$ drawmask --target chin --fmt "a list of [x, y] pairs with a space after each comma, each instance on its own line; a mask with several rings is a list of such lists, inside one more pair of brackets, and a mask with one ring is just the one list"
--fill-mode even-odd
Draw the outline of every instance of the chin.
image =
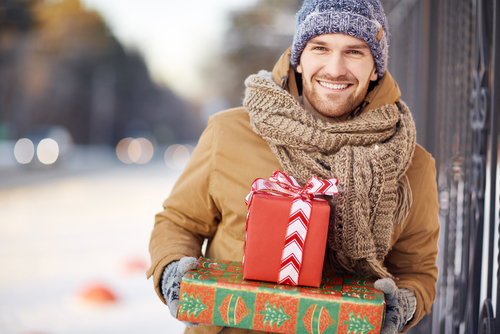
[[340, 117], [345, 116], [351, 113], [354, 109], [354, 104], [350, 101], [345, 101], [341, 104], [334, 104], [333, 106], [331, 102], [323, 101], [319, 103], [311, 103], [312, 106], [321, 114], [327, 117]]

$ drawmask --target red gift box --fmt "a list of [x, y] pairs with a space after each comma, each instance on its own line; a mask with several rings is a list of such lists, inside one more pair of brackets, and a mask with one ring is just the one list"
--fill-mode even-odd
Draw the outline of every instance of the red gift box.
[[[296, 196], [277, 194], [276, 187], [270, 192], [255, 191], [252, 196], [247, 218], [246, 236], [244, 254], [243, 275], [245, 279], [274, 282], [279, 282], [280, 271], [283, 267], [282, 259], [287, 236], [287, 230], [291, 221], [291, 208]], [[312, 206], [307, 226], [307, 235], [303, 243], [300, 268], [297, 285], [316, 287], [320, 286], [326, 246], [330, 212], [330, 207], [326, 201], [309, 198]], [[275, 172], [282, 176], [289, 178], [285, 173]], [[336, 185], [336, 180], [332, 180], [330, 184]], [[321, 182], [329, 182], [317, 180]]]

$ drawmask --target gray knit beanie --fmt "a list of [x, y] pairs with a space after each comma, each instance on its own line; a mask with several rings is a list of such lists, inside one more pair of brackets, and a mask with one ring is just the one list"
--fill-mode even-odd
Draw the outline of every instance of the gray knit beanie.
[[333, 33], [340, 33], [347, 34], [365, 41], [370, 48], [375, 62], [379, 80], [385, 73], [387, 64], [388, 52], [388, 23], [381, 4], [379, 0], [305, 0], [302, 7], [297, 14], [295, 31], [290, 62], [295, 70], [300, 62], [301, 55], [308, 41], [313, 38], [319, 35]]

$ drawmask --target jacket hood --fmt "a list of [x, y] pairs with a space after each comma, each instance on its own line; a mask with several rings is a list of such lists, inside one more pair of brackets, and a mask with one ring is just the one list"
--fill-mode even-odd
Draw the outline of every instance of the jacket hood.
[[[393, 104], [399, 101], [401, 94], [398, 85], [391, 75], [388, 70], [387, 70], [384, 76], [378, 80], [377, 84], [369, 91], [364, 100], [365, 105], [364, 110], [374, 109], [387, 104]], [[291, 48], [290, 46], [282, 55], [274, 67], [272, 73], [273, 80], [279, 85], [286, 90], [298, 101], [300, 100], [296, 74], [290, 64]]]

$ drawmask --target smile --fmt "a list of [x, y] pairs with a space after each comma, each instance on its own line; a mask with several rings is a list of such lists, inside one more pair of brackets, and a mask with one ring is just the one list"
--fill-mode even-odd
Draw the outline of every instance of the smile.
[[325, 82], [319, 81], [317, 82], [322, 86], [326, 88], [338, 90], [342, 90], [347, 88], [350, 85], [346, 84], [333, 84]]

